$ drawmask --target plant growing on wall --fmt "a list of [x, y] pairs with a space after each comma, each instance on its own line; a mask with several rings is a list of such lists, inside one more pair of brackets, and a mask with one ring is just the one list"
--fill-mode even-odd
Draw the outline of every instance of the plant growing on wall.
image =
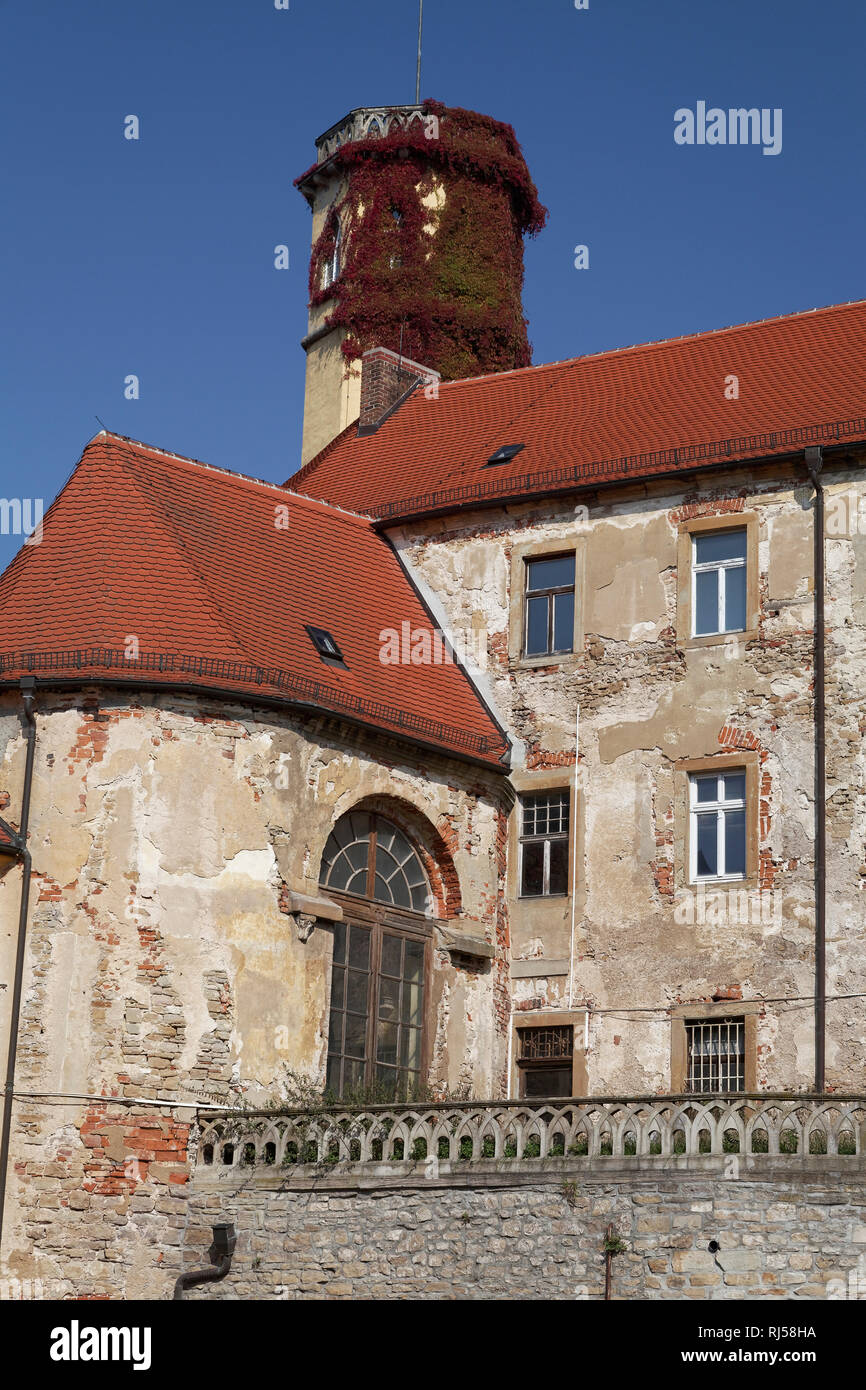
[[[347, 176], [347, 190], [331, 210], [312, 251], [309, 288], [311, 305], [331, 304], [324, 322], [348, 330], [341, 351], [350, 364], [371, 346], [384, 346], [437, 369], [445, 380], [530, 365], [531, 354], [521, 302], [524, 234], [536, 236], [547, 220], [512, 127], [479, 114], [428, 100], [423, 106], [424, 116], [435, 117], [436, 138], [427, 138], [430, 122], [345, 144], [332, 157]], [[336, 280], [329, 281], [338, 240], [340, 265]]]

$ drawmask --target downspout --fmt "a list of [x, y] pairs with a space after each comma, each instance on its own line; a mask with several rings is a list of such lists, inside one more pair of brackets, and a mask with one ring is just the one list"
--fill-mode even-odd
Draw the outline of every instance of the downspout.
[[572, 851], [571, 916], [569, 962], [568, 1007], [570, 1011], [573, 1007], [573, 980], [576, 922], [577, 874], [577, 828], [578, 806], [579, 766], [580, 704], [576, 709], [575, 732], [575, 760], [574, 783], [572, 803], [572, 824], [571, 829]]
[[181, 1274], [176, 1281], [173, 1294], [173, 1300], [182, 1300], [186, 1289], [205, 1283], [218, 1281], [224, 1278], [229, 1272], [236, 1243], [236, 1234], [234, 1224], [226, 1223], [212, 1226], [213, 1240], [207, 1255], [211, 1261], [210, 1266]]
[[0, 1136], [0, 1250], [1, 1254], [13, 1102], [13, 1092], [25, 958], [26, 936], [32, 864], [27, 842], [36, 735], [36, 728], [33, 710], [35, 678], [25, 676], [20, 682], [23, 704], [27, 745], [19, 833], [22, 850], [22, 877], [16, 959], [10, 1014], [8, 1050], [3, 1102], [2, 1132]]
[[815, 1094], [823, 1094], [825, 1090], [826, 986], [826, 777], [825, 754], [825, 613], [824, 491], [819, 478], [823, 464], [822, 447], [810, 447], [805, 450], [805, 463], [815, 493], [813, 513], [814, 575], [815, 608], [814, 613], [814, 670], [815, 854]]

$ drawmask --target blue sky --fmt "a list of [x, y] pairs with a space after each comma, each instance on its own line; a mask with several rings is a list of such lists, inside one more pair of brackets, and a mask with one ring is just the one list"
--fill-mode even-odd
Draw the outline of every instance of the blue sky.
[[[354, 106], [413, 100], [418, 0], [291, 0], [287, 12], [268, 0], [0, 1], [0, 102], [4, 140], [2, 242], [2, 497], [54, 497], [98, 425], [217, 464], [281, 482], [298, 464], [302, 416], [309, 211], [291, 181], [314, 160], [314, 138]], [[579, 12], [571, 0], [425, 0], [423, 94], [513, 123], [551, 220], [527, 250], [525, 304], [537, 363], [863, 297], [866, 135], [862, 80], [866, 9], [860, 0], [821, 5], [803, 0], [592, 0]], [[706, 104], [783, 109], [783, 146], [777, 157], [752, 147], [681, 147], [674, 143], [674, 111]], [[0, 568], [8, 562], [21, 540], [0, 535]], [[124, 400], [124, 378], [133, 372], [140, 379], [140, 399]], [[290, 246], [290, 270], [273, 268], [277, 243]], [[128, 113], [141, 119], [137, 143], [122, 136]], [[574, 269], [575, 245], [589, 245], [589, 270]]]

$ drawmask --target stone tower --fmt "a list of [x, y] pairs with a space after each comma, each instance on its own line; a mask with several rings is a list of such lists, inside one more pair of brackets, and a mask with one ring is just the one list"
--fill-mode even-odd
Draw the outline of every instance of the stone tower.
[[302, 343], [307, 355], [302, 463], [306, 463], [360, 415], [360, 358], [370, 348], [385, 348], [437, 370], [445, 381], [529, 365], [531, 354], [522, 308], [523, 236], [538, 233], [546, 218], [512, 128], [485, 116], [429, 100], [421, 105], [356, 109], [317, 139], [317, 162], [296, 181], [313, 212], [308, 331]]

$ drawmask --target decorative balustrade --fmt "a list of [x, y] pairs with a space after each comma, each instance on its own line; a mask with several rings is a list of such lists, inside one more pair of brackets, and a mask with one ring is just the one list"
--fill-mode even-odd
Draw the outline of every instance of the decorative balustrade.
[[318, 159], [320, 163], [329, 158], [344, 144], [359, 140], [373, 138], [383, 138], [396, 129], [407, 129], [416, 123], [423, 125], [423, 108], [419, 106], [392, 106], [386, 107], [356, 109], [341, 123], [327, 131], [317, 142]]
[[526, 1162], [555, 1158], [587, 1159], [602, 1165], [607, 1158], [641, 1163], [709, 1155], [790, 1156], [795, 1162], [813, 1156], [862, 1158], [866, 1148], [866, 1097], [750, 1095], [588, 1099], [528, 1104], [522, 1101], [383, 1106], [340, 1110], [232, 1113], [203, 1117], [197, 1153], [197, 1173], [215, 1176], [239, 1169], [294, 1169], [311, 1165], [404, 1165], [439, 1163]]

